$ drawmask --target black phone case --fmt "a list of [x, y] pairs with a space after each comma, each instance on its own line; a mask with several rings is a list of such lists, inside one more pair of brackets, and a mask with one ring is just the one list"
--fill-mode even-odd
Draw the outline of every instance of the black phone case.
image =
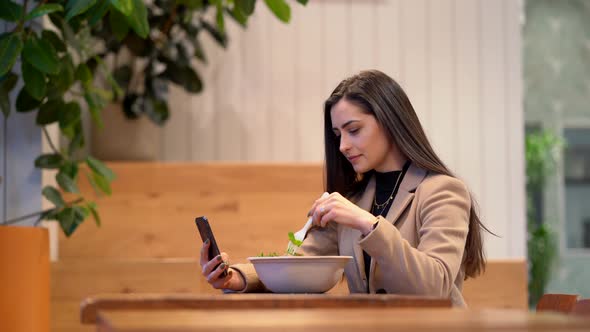
[[[217, 244], [208, 220], [205, 216], [197, 217], [195, 221], [197, 227], [201, 237], [202, 241], [205, 242], [208, 238], [210, 242], [208, 253], [208, 261], [214, 258], [220, 254], [219, 248]], [[221, 278], [227, 276], [227, 270], [224, 270], [221, 274]], [[214, 269], [215, 269], [222, 263], [218, 263]]]

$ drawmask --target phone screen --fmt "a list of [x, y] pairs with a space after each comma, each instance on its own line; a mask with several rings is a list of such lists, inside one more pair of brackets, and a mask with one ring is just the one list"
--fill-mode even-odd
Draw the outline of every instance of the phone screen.
[[[210, 244], [208, 254], [208, 259], [209, 261], [214, 258], [220, 254], [219, 248], [217, 244], [208, 220], [205, 216], [201, 216], [196, 218], [195, 222], [200, 234], [202, 241], [204, 242], [209, 238]], [[227, 270], [224, 270], [221, 275], [222, 278], [227, 275]], [[214, 267], [217, 268], [221, 263], [221, 262]]]

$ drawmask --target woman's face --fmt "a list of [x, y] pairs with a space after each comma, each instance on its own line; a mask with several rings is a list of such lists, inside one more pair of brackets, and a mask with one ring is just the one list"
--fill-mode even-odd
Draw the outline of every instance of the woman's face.
[[357, 173], [363, 173], [373, 169], [379, 172], [386, 172], [396, 170], [399, 163], [395, 162], [392, 146], [392, 142], [389, 141], [384, 131], [379, 125], [373, 115], [365, 113], [362, 108], [342, 98], [331, 108], [331, 120], [334, 134], [340, 138], [340, 145], [339, 149], [352, 165], [354, 169]]

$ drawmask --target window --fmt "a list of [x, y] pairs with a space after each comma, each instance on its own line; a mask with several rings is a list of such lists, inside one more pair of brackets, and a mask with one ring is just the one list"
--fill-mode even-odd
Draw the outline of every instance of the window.
[[565, 196], [565, 208], [567, 239], [567, 248], [590, 248], [590, 128], [564, 128], [564, 136], [566, 143], [564, 158]]

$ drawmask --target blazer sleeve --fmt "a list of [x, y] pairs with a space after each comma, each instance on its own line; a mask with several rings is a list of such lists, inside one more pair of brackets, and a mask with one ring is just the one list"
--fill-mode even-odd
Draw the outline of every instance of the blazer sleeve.
[[376, 262], [389, 283], [386, 287], [387, 293], [415, 294], [445, 297], [450, 294], [455, 280], [461, 268], [468, 228], [471, 202], [469, 193], [465, 186], [460, 180], [442, 175], [436, 175], [431, 181], [425, 180], [417, 189], [414, 204], [417, 204], [416, 217], [418, 241], [417, 248], [412, 247], [393, 224], [382, 217], [375, 229], [365, 237], [359, 240], [360, 245]]
[[[329, 223], [327, 227], [323, 228], [317, 227], [313, 227], [308, 231], [307, 235], [302, 244], [296, 251], [297, 254], [305, 256], [332, 255], [338, 255], [338, 227], [336, 223]], [[245, 289], [241, 291], [242, 293], [253, 292], [269, 292], [259, 278], [252, 263], [230, 265], [237, 272], [244, 278], [246, 285]], [[227, 293], [232, 291], [223, 291]]]
[[328, 223], [329, 225], [323, 228], [315, 226], [309, 230], [306, 237], [301, 245], [296, 252], [296, 254], [306, 256], [331, 256], [339, 254], [338, 243], [338, 223]]

